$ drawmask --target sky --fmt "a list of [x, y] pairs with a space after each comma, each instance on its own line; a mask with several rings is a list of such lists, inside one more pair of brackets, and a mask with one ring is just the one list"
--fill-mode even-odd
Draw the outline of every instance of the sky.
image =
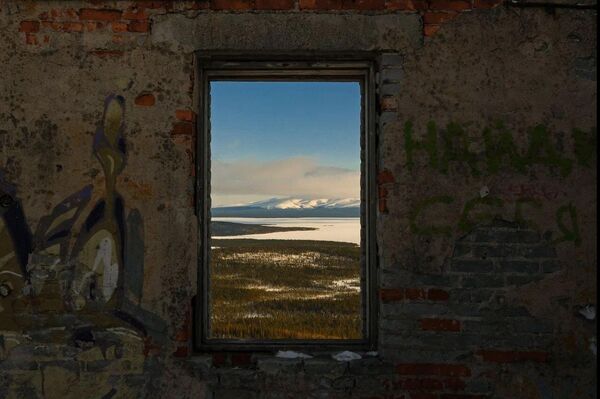
[[211, 181], [213, 206], [242, 204], [274, 197], [321, 198], [359, 198], [360, 187], [360, 85], [356, 82], [261, 82], [219, 81], [211, 83]]

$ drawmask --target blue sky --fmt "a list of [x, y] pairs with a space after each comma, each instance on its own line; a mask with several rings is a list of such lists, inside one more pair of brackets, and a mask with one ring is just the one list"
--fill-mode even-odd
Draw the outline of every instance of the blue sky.
[[223, 161], [244, 159], [272, 160], [288, 158], [294, 156], [310, 156], [327, 165], [358, 169], [360, 164], [359, 155], [360, 123], [360, 88], [358, 83], [347, 82], [211, 82], [211, 113], [212, 157]]
[[227, 204], [248, 202], [265, 198], [290, 196], [318, 198], [358, 196], [358, 182], [354, 183], [360, 167], [360, 85], [356, 82], [228, 82], [211, 82], [211, 144], [213, 200], [215, 206]]

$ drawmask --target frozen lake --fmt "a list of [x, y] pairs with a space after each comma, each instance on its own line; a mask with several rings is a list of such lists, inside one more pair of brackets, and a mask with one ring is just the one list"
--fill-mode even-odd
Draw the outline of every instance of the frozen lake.
[[279, 227], [306, 227], [315, 228], [317, 230], [276, 232], [263, 234], [256, 234], [232, 236], [214, 236], [213, 239], [274, 239], [297, 240], [310, 240], [329, 241], [350, 242], [360, 245], [360, 218], [258, 218], [215, 217], [211, 220], [216, 221], [250, 224], [255, 224]]

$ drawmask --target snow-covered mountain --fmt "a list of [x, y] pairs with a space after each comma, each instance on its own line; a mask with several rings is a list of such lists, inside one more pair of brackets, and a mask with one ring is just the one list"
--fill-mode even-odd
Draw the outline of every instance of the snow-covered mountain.
[[310, 199], [288, 198], [272, 198], [270, 199], [247, 204], [244, 206], [259, 207], [267, 209], [304, 209], [327, 208], [337, 208], [360, 207], [360, 200], [351, 198], [343, 199]]
[[212, 216], [219, 217], [328, 217], [358, 217], [360, 214], [360, 200], [352, 198], [338, 199], [313, 199], [291, 198], [272, 198], [266, 200], [239, 205], [222, 207], [217, 207], [212, 209]]

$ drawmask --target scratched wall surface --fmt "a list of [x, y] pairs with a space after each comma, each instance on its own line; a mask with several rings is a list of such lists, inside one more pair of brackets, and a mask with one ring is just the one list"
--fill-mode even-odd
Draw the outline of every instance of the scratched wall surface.
[[[0, 362], [0, 398], [360, 398], [365, 399], [596, 398], [597, 190], [597, 51], [595, 2], [558, 1], [559, 8], [507, 6], [492, 0], [246, 1], [0, 1]], [[196, 219], [193, 208], [194, 138], [198, 94], [194, 86], [195, 54], [208, 50], [237, 50], [249, 54], [269, 52], [372, 52], [377, 64], [378, 173], [377, 236], [379, 256], [379, 340], [376, 353], [360, 353], [360, 360], [335, 361], [327, 351], [312, 352], [309, 359], [282, 359], [265, 352], [193, 353], [191, 303], [196, 291]]]

